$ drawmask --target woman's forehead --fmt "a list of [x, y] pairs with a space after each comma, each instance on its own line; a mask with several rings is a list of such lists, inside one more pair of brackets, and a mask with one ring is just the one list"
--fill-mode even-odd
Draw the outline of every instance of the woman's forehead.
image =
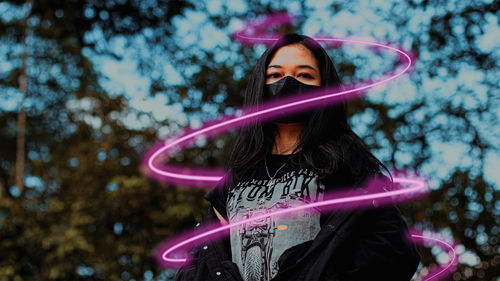
[[269, 64], [268, 68], [270, 68], [274, 65], [278, 65], [283, 68], [296, 67], [302, 65], [311, 65], [314, 69], [318, 67], [316, 58], [314, 56], [311, 51], [304, 46], [299, 44], [290, 45], [284, 46], [277, 50], [273, 56]]

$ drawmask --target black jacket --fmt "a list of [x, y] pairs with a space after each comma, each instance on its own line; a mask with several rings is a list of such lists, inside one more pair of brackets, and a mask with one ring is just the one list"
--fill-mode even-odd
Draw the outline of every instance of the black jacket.
[[[271, 281], [291, 281], [295, 280], [314, 281], [352, 281], [367, 280], [404, 281], [411, 280], [419, 264], [421, 257], [415, 245], [407, 239], [407, 225], [396, 205], [392, 204], [374, 208], [343, 210], [329, 213], [323, 226], [314, 240], [308, 241], [290, 248], [283, 252], [278, 261], [280, 271]], [[229, 236], [192, 249], [191, 253], [194, 259], [190, 265], [185, 265], [177, 271], [176, 281], [209, 281], [214, 280], [237, 281], [243, 281], [236, 264], [232, 262]], [[200, 223], [219, 221], [211, 206]]]

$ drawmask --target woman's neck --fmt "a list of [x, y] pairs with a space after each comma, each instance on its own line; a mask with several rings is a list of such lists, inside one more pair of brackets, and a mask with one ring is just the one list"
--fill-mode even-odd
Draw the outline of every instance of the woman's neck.
[[298, 145], [300, 133], [303, 127], [304, 127], [304, 123], [288, 123], [290, 124], [282, 123], [276, 123], [278, 129], [275, 138], [275, 140], [272, 151], [272, 154], [290, 154], [295, 148]]

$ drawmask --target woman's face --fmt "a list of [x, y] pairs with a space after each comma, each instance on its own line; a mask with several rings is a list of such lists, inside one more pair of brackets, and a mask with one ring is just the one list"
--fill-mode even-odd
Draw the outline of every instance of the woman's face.
[[272, 58], [266, 71], [266, 84], [271, 84], [289, 75], [290, 76], [305, 84], [317, 86], [321, 86], [321, 78], [318, 63], [312, 52], [303, 45], [298, 43], [281, 47], [277, 50]]

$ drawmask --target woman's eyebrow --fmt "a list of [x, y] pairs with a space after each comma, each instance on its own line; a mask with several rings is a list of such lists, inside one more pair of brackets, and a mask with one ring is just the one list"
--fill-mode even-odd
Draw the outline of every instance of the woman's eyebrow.
[[[297, 68], [307, 68], [312, 70], [316, 72], [317, 72], [317, 70], [311, 66], [309, 65], [298, 65]], [[270, 65], [268, 68], [268, 69], [273, 67], [278, 68], [282, 68], [282, 66], [280, 65]]]

